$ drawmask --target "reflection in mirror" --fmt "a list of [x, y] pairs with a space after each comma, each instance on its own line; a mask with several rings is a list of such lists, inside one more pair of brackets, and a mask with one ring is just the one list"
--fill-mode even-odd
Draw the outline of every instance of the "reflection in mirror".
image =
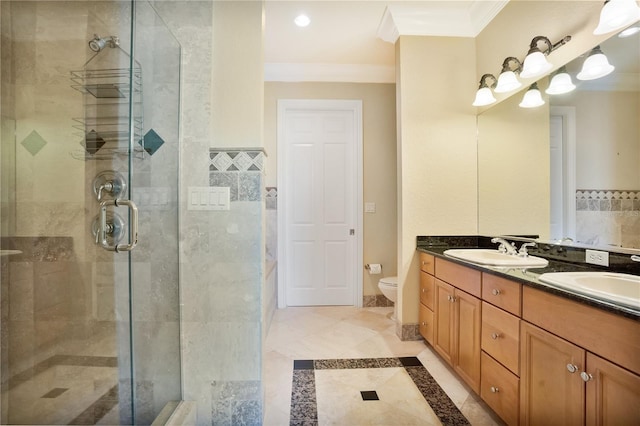
[[[478, 230], [483, 235], [539, 234], [542, 240], [557, 242], [565, 238], [571, 238], [571, 244], [579, 246], [594, 246], [613, 251], [620, 247], [640, 249], [640, 90], [640, 33], [626, 38], [612, 37], [600, 45], [615, 70], [609, 76], [589, 81], [581, 81], [575, 78], [589, 52], [566, 65], [576, 87], [575, 91], [561, 95], [544, 95], [545, 105], [532, 109], [518, 108], [524, 90], [478, 115]], [[542, 92], [548, 87], [550, 78], [546, 77], [538, 82]]]

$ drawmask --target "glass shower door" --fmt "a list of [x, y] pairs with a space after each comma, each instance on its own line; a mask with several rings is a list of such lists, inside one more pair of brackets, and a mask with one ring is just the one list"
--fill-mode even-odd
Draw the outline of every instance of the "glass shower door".
[[[0, 274], [0, 424], [150, 424], [168, 401], [180, 399], [177, 216], [179, 60], [180, 47], [148, 3], [112, 1], [4, 1], [0, 2], [1, 59], [0, 172]], [[137, 246], [133, 247], [136, 222], [138, 226]]]

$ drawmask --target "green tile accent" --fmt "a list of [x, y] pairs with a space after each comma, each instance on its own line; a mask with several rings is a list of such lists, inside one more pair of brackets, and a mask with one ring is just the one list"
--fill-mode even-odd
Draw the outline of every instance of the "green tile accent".
[[34, 156], [44, 147], [47, 143], [38, 133], [37, 131], [33, 130], [21, 143], [22, 146]]

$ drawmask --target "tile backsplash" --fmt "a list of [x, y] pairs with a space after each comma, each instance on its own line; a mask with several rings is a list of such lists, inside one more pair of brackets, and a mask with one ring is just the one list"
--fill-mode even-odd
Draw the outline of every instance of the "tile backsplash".
[[209, 154], [209, 185], [213, 187], [230, 187], [230, 201], [261, 201], [263, 188], [262, 183], [264, 171], [264, 160], [265, 154], [263, 150], [252, 148], [229, 148], [225, 149], [211, 148]]

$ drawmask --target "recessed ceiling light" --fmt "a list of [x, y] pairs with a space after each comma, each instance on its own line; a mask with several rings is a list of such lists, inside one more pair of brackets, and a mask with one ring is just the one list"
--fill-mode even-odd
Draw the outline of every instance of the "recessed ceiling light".
[[634, 27], [630, 27], [624, 30], [618, 34], [618, 37], [623, 38], [628, 37], [635, 34], [640, 32], [640, 26], [632, 26]]
[[310, 23], [310, 19], [307, 15], [303, 14], [301, 14], [297, 16], [294, 21], [297, 26], [300, 27], [305, 27], [309, 25]]

